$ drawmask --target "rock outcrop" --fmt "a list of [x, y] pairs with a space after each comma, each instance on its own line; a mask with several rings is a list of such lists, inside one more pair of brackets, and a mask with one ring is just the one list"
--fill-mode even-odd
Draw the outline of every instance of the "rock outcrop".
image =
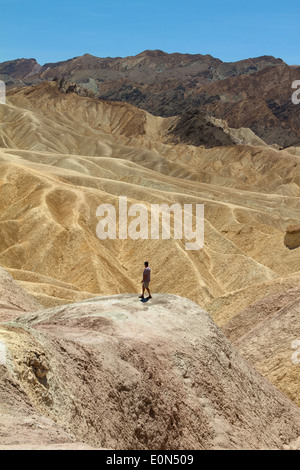
[[292, 225], [288, 226], [285, 234], [284, 241], [285, 245], [290, 249], [294, 249], [299, 247], [300, 245], [300, 225]]
[[46, 310], [23, 314], [13, 322], [0, 324], [0, 342], [6, 346], [6, 362], [0, 365], [0, 401], [6, 405], [1, 407], [0, 448], [35, 448], [38, 441], [40, 447], [79, 448], [84, 444], [95, 448], [128, 449], [275, 449], [294, 445], [300, 434], [300, 410], [242, 359], [208, 315], [192, 301], [173, 295], [156, 294], [151, 301], [143, 303], [133, 294], [102, 297]]

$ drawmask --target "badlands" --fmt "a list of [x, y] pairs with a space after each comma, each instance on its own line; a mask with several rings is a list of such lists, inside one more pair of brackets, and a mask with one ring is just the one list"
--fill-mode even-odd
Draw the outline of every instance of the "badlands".
[[[300, 447], [299, 366], [292, 361], [292, 342], [300, 339], [299, 312], [300, 248], [290, 249], [284, 242], [288, 227], [299, 225], [300, 156], [269, 146], [249, 128], [234, 129], [217, 119], [201, 122], [201, 128], [209, 133], [210, 146], [187, 144], [176, 131], [182, 116], [160, 117], [126, 103], [104, 101], [91, 96], [80, 96], [73, 91], [63, 92], [57, 80], [9, 90], [6, 103], [0, 106], [0, 322], [0, 343], [2, 350], [0, 369], [0, 449], [25, 448], [194, 449], [292, 449]], [[126, 195], [130, 204], [204, 204], [204, 245], [201, 250], [187, 251], [182, 239], [100, 240], [97, 236], [97, 207], [101, 204], [118, 205], [119, 197]], [[144, 260], [150, 261], [152, 300], [143, 304], [137, 300]]]

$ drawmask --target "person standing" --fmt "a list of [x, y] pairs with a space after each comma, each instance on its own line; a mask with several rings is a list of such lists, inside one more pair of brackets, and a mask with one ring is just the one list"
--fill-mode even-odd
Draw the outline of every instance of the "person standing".
[[141, 282], [142, 284], [142, 295], [138, 298], [144, 299], [145, 288], [147, 290], [149, 294], [148, 299], [150, 299], [152, 298], [149, 287], [150, 280], [150, 276], [151, 270], [149, 266], [149, 263], [146, 261], [144, 264], [143, 278]]

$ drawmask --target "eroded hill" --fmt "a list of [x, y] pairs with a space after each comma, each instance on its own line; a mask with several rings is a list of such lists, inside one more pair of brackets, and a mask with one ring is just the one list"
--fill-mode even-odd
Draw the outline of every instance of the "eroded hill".
[[[208, 149], [170, 142], [169, 130], [177, 118], [160, 118], [123, 103], [111, 103], [60, 91], [57, 84], [53, 82], [10, 92], [7, 105], [1, 105], [1, 247], [0, 262], [44, 305], [51, 306], [97, 295], [138, 291], [143, 260], [150, 259], [153, 270], [153, 289], [157, 292], [166, 292], [187, 296], [209, 310], [220, 325], [256, 300], [278, 289], [293, 287], [299, 280], [299, 250], [289, 250], [283, 242], [286, 227], [297, 222], [299, 215], [299, 157], [264, 146], [238, 145]], [[150, 211], [150, 205], [155, 203], [204, 204], [205, 218], [205, 242], [202, 251], [187, 251], [183, 240], [131, 240], [99, 240], [96, 233], [97, 222], [96, 210], [99, 204], [109, 203], [117, 207], [120, 195], [128, 197], [128, 203], [143, 203]]]
[[[118, 449], [268, 449], [295, 448], [300, 434], [300, 409], [245, 363], [206, 312], [190, 300], [167, 294], [157, 294], [152, 302], [142, 303], [131, 293], [92, 299], [51, 309], [22, 314], [8, 323], [0, 323], [0, 343], [6, 347], [6, 360], [0, 364], [0, 396], [2, 404], [0, 410], [0, 449], [56, 448], [61, 449], [101, 448]], [[17, 291], [19, 301], [22, 294], [10, 278], [10, 291]], [[1, 269], [0, 276], [7, 282], [7, 275]]]

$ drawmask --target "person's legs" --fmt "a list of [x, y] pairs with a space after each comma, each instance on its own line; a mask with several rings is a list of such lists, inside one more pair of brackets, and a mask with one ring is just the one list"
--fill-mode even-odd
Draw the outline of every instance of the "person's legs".
[[149, 286], [149, 283], [144, 283], [143, 281], [142, 288], [142, 295], [138, 297], [142, 299], [144, 298], [145, 289], [146, 289], [149, 295], [148, 299], [149, 298], [152, 298]]
[[143, 283], [142, 285], [142, 295], [138, 298], [144, 298], [145, 287]]

